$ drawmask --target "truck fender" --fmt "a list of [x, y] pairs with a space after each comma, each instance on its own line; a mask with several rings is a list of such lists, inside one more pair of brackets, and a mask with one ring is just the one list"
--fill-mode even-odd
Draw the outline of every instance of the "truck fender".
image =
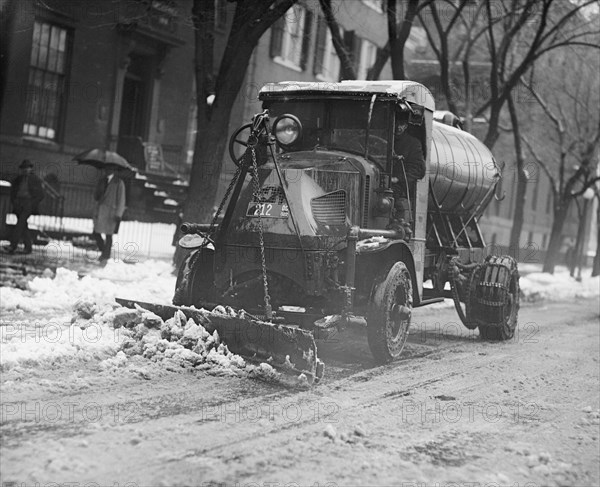
[[418, 284], [416, 280], [415, 263], [412, 251], [404, 240], [389, 240], [378, 244], [380, 245], [357, 249], [357, 268], [368, 269], [373, 272], [373, 278], [384, 267], [399, 261], [403, 261], [410, 273], [413, 290], [413, 306], [417, 306], [420, 302], [420, 297], [418, 291]]
[[[186, 249], [194, 249], [199, 248], [205, 245], [205, 238], [198, 234], [187, 234], [179, 239], [179, 246]], [[214, 246], [210, 243], [206, 246], [214, 251]]]

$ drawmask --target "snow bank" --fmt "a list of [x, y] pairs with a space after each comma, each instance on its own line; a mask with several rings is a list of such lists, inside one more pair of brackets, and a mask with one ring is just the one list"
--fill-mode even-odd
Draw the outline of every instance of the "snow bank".
[[[103, 317], [106, 313], [114, 310], [117, 305], [114, 300], [117, 296], [128, 298], [168, 303], [172, 296], [175, 278], [172, 274], [172, 266], [166, 261], [148, 261], [143, 264], [130, 265], [123, 263], [109, 262], [105, 268], [94, 269], [81, 279], [76, 272], [62, 268], [57, 269], [55, 278], [37, 277], [30, 281], [26, 290], [5, 287], [1, 289], [0, 309], [3, 319], [0, 329], [0, 368], [5, 369], [17, 364], [30, 365], [58, 362], [66, 358], [88, 360], [115, 355], [125, 338]], [[71, 316], [75, 305], [75, 316], [73, 321]], [[6, 316], [17, 317], [9, 322]], [[32, 318], [20, 319], [27, 316]]]
[[124, 338], [121, 334], [115, 332], [102, 323], [91, 323], [87, 328], [81, 328], [75, 324], [71, 323], [68, 316], [62, 316], [50, 321], [32, 322], [19, 322], [1, 327], [2, 339], [0, 346], [0, 370], [7, 370], [16, 365], [29, 366], [49, 365], [72, 359], [81, 361], [100, 360], [116, 354], [119, 349]]
[[0, 312], [12, 312], [20, 309], [26, 312], [41, 314], [60, 311], [69, 313], [75, 301], [82, 298], [90, 299], [103, 306], [113, 303], [116, 296], [169, 303], [175, 284], [171, 263], [160, 261], [147, 261], [143, 264], [128, 265], [122, 262], [109, 262], [106, 267], [93, 270], [81, 279], [77, 272], [63, 268], [57, 269], [55, 278], [45, 277], [37, 277], [28, 283], [28, 290], [21, 290], [10, 288], [2, 288], [2, 299], [0, 303]]
[[600, 276], [592, 277], [584, 277], [581, 282], [577, 282], [574, 278], [570, 276], [568, 270], [557, 270], [554, 275], [540, 272], [533, 272], [520, 277], [520, 286], [524, 300], [529, 301], [547, 300], [558, 301], [577, 298], [581, 298], [600, 297]]

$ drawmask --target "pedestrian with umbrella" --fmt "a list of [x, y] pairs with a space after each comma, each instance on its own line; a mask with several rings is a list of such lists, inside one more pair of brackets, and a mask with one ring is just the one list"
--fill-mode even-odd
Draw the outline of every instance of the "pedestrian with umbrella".
[[92, 236], [95, 240], [101, 253], [99, 261], [105, 266], [111, 254], [113, 235], [117, 233], [126, 207], [126, 198], [125, 185], [121, 178], [116, 174], [117, 169], [135, 170], [124, 158], [114, 152], [94, 149], [80, 154], [74, 158], [77, 162], [94, 166], [102, 170], [102, 176], [97, 183], [94, 193], [94, 199], [96, 203], [93, 220], [93, 231]]

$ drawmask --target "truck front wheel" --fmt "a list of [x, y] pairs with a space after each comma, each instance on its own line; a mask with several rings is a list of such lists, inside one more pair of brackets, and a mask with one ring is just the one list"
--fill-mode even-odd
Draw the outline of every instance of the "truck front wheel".
[[172, 302], [177, 306], [193, 306], [199, 307], [204, 303], [210, 302], [214, 301], [214, 285], [213, 272], [214, 250], [204, 247], [190, 253], [186, 258], [179, 269], [176, 283], [176, 287]]
[[403, 262], [396, 262], [378, 275], [374, 283], [371, 293], [367, 311], [367, 333], [369, 346], [375, 360], [380, 363], [388, 363], [399, 357], [405, 344], [411, 319], [412, 309], [412, 286], [410, 273]]

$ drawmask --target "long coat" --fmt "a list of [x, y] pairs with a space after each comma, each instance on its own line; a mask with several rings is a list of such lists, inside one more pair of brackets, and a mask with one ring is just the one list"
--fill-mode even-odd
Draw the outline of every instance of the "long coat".
[[32, 214], [38, 214], [39, 206], [40, 202], [43, 200], [45, 195], [42, 182], [40, 178], [31, 172], [28, 176], [22, 175], [17, 176], [12, 182], [10, 197], [12, 203], [14, 204], [17, 198], [18, 192], [23, 178], [27, 177], [28, 189], [30, 197], [32, 201]]
[[97, 201], [93, 220], [95, 233], [111, 235], [115, 233], [117, 223], [123, 216], [126, 206], [126, 199], [125, 186], [122, 180], [115, 176], [113, 176], [103, 192], [99, 191], [105, 183], [105, 178], [99, 181], [96, 193], [100, 197]]

